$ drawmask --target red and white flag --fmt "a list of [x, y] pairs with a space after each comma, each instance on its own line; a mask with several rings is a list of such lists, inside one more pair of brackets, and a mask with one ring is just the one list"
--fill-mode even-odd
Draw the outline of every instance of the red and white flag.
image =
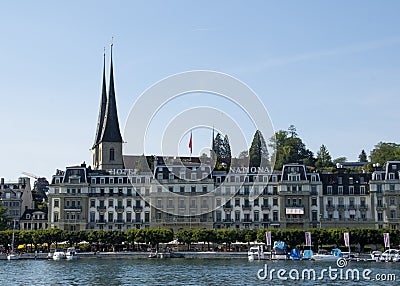
[[345, 246], [348, 247], [350, 246], [349, 239], [349, 233], [347, 232], [344, 233], [344, 238]]
[[385, 247], [390, 248], [390, 240], [389, 233], [385, 233], [383, 234], [384, 236], [384, 241]]
[[311, 233], [309, 232], [305, 232], [305, 236], [306, 246], [310, 246], [312, 245], [311, 238]]
[[190, 150], [190, 154], [192, 154], [192, 131], [190, 135], [189, 145], [188, 146]]
[[267, 246], [271, 246], [272, 245], [271, 242], [271, 232], [266, 232], [266, 244]]

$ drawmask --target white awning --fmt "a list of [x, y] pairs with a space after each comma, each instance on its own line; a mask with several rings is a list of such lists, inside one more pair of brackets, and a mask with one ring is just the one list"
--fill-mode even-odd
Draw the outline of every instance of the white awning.
[[349, 210], [349, 214], [351, 215], [355, 215], [356, 213], [356, 211], [354, 210]]
[[244, 210], [243, 213], [246, 214], [250, 214], [250, 210]]
[[286, 214], [298, 214], [303, 215], [304, 213], [304, 209], [302, 208], [286, 208]]
[[262, 213], [265, 214], [269, 214], [271, 212], [268, 210], [263, 210]]

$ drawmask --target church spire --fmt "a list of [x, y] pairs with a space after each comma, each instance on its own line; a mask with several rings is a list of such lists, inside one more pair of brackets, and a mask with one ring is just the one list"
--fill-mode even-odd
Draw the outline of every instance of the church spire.
[[106, 106], [104, 120], [103, 127], [100, 139], [100, 142], [116, 142], [123, 143], [122, 137], [120, 131], [116, 104], [115, 93], [114, 82], [113, 69], [112, 50], [113, 44], [111, 44], [111, 54], [110, 75], [109, 90], [107, 103]]
[[103, 60], [103, 75], [102, 92], [99, 111], [98, 120], [95, 138], [94, 146], [96, 146], [100, 141], [103, 127], [104, 119], [106, 108], [107, 100], [106, 83], [105, 64], [105, 51], [104, 49]]

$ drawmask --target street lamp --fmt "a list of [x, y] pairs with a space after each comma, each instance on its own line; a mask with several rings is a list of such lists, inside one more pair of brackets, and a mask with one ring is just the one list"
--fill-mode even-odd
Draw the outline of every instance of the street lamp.
[[320, 227], [318, 228], [322, 229], [322, 216], [324, 215], [320, 214], [319, 216], [320, 220], [320, 225], [319, 223]]

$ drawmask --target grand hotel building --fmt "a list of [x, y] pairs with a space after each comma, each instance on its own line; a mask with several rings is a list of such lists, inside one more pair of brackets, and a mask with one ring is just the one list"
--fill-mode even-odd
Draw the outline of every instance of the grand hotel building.
[[305, 166], [297, 164], [286, 164], [281, 171], [272, 173], [256, 172], [215, 172], [210, 161], [202, 161], [198, 158], [150, 157], [152, 168], [147, 171], [140, 171], [137, 167], [140, 157], [123, 155], [122, 150], [123, 139], [120, 132], [115, 95], [112, 56], [111, 61], [109, 88], [107, 93], [104, 64], [102, 90], [98, 121], [94, 144], [92, 148], [93, 158], [92, 166], [81, 165], [68, 167], [64, 170], [57, 170], [51, 181], [48, 197], [48, 227], [69, 230], [125, 230], [131, 228], [165, 227], [177, 230], [183, 228], [298, 228], [363, 227], [400, 229], [400, 162], [387, 162], [385, 166], [370, 173], [351, 171], [339, 167], [336, 173], [322, 173], [308, 172]]

